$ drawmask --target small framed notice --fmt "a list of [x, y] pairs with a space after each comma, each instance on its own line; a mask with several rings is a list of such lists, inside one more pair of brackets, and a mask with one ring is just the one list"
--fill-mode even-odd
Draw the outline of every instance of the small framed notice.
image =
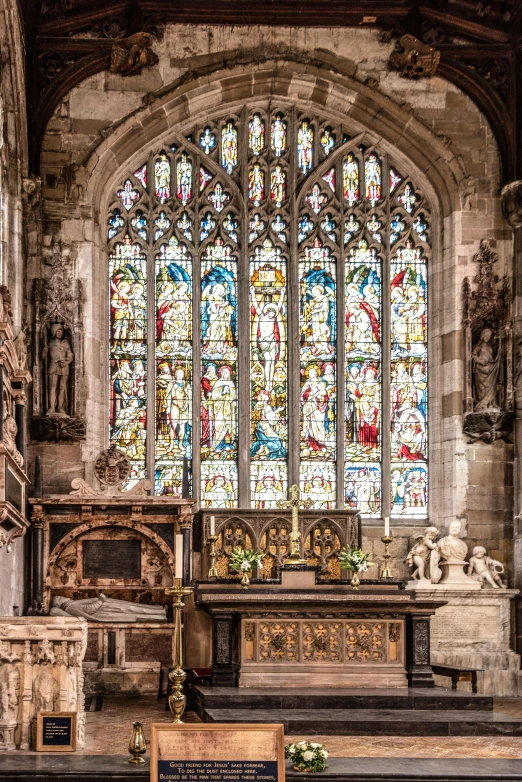
[[37, 716], [36, 750], [48, 752], [64, 752], [76, 750], [76, 712], [40, 712]]
[[284, 726], [276, 724], [156, 724], [151, 725], [151, 782], [284, 782], [285, 777], [284, 756]]

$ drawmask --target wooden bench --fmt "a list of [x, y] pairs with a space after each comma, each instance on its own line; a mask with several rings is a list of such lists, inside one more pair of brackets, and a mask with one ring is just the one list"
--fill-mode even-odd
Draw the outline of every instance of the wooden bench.
[[481, 668], [464, 667], [455, 665], [437, 664], [432, 664], [433, 673], [437, 675], [451, 677], [452, 683], [452, 690], [456, 690], [459, 681], [471, 681], [473, 693], [477, 693], [477, 673], [485, 670]]

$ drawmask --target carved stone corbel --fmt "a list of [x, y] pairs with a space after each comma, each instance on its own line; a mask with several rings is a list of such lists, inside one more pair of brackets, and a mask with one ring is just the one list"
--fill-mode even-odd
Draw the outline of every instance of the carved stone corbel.
[[512, 228], [515, 229], [522, 227], [522, 180], [517, 180], [505, 185], [501, 192], [502, 200], [502, 210], [505, 219]]
[[406, 34], [401, 37], [396, 45], [396, 49], [390, 56], [388, 62], [388, 68], [392, 71], [398, 71], [401, 77], [409, 79], [430, 78], [436, 74], [440, 59], [440, 52], [436, 49], [425, 44], [420, 41], [412, 35]]
[[126, 76], [139, 75], [144, 67], [149, 67], [157, 64], [160, 60], [152, 48], [152, 34], [145, 32], [139, 32], [114, 44], [111, 51], [111, 72]]

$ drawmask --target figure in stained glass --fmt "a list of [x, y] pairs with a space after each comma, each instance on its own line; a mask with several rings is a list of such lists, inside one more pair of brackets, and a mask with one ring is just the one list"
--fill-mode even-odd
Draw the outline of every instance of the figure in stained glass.
[[109, 217], [108, 224], [108, 238], [109, 240], [119, 233], [125, 224], [125, 220], [123, 218], [119, 209], [115, 208]]
[[143, 213], [143, 211], [138, 209], [135, 214], [131, 219], [131, 226], [141, 238], [145, 241], [147, 241], [147, 221]]
[[222, 463], [213, 464], [203, 463], [201, 468], [202, 494], [202, 503], [204, 507], [223, 508], [230, 508], [234, 507], [237, 497], [237, 465]]
[[285, 425], [281, 426], [280, 413], [286, 414], [286, 406], [281, 410], [273, 407], [271, 403], [271, 395], [268, 391], [263, 389], [256, 394], [252, 411], [253, 440], [250, 452], [251, 458], [272, 459], [287, 459], [287, 450], [284, 444], [283, 438], [286, 429]]
[[328, 198], [326, 194], [322, 192], [320, 187], [317, 183], [313, 185], [311, 192], [305, 196], [305, 200], [317, 215], [321, 210], [328, 202]]
[[427, 503], [427, 475], [425, 465], [403, 466], [392, 465], [391, 476], [391, 487], [392, 515], [404, 515], [408, 516], [425, 515]]
[[405, 186], [402, 194], [398, 196], [397, 200], [403, 206], [406, 211], [410, 214], [414, 211], [415, 205], [417, 201], [417, 197], [413, 189], [412, 185], [408, 182]]
[[344, 237], [344, 245], [348, 244], [359, 232], [361, 227], [360, 221], [356, 220], [355, 216], [352, 212], [346, 221], [345, 219], [344, 228], [345, 228]]
[[286, 464], [272, 463], [266, 465], [253, 463], [251, 467], [251, 471], [252, 499], [256, 508], [278, 508], [277, 503], [279, 499], [284, 499], [286, 495], [286, 486], [287, 482], [286, 473]]
[[365, 160], [365, 174], [366, 198], [374, 207], [382, 198], [382, 179], [381, 164], [377, 155], [372, 151]]
[[123, 189], [118, 190], [116, 194], [121, 201], [124, 207], [128, 212], [132, 207], [133, 205], [141, 196], [140, 192], [134, 188], [132, 183], [130, 179], [127, 179], [124, 183]]
[[300, 321], [302, 350], [301, 351], [301, 360], [308, 360], [312, 357], [319, 358], [326, 358], [334, 353], [336, 333], [335, 322], [335, 282], [331, 273], [317, 265], [307, 271], [301, 276], [300, 285]]
[[347, 156], [343, 166], [343, 188], [344, 198], [352, 207], [359, 199], [359, 163], [351, 152]]
[[260, 213], [256, 213], [250, 218], [249, 225], [249, 243], [255, 240], [264, 230], [265, 226], [265, 222], [261, 218]]
[[286, 175], [284, 170], [281, 165], [277, 165], [272, 170], [270, 180], [270, 197], [277, 207], [281, 207], [286, 197]]
[[362, 514], [372, 516], [378, 515], [380, 508], [381, 484], [380, 468], [376, 465], [361, 465], [359, 466], [348, 466], [345, 472], [345, 501], [348, 507], [357, 510]]
[[304, 499], [311, 500], [311, 507], [318, 509], [329, 509], [335, 507], [335, 492], [336, 478], [334, 465], [326, 462], [319, 467], [317, 464], [301, 462], [301, 473], [300, 486]]
[[236, 218], [232, 212], [229, 212], [223, 220], [222, 225], [224, 229], [235, 242], [238, 242], [238, 236], [239, 222]]
[[191, 281], [189, 276], [180, 265], [169, 263], [166, 279], [163, 275], [157, 282], [157, 351], [159, 355], [186, 355], [191, 353]]
[[252, 201], [255, 206], [259, 206], [265, 195], [264, 188], [264, 172], [259, 164], [255, 164], [249, 172], [249, 200]]
[[210, 127], [206, 127], [200, 136], [199, 144], [206, 154], [208, 154], [212, 151], [215, 146], [215, 135], [211, 131]]
[[170, 197], [170, 163], [165, 153], [162, 153], [156, 161], [154, 169], [155, 181], [155, 192], [156, 196], [161, 203], [166, 202]]
[[318, 364], [311, 364], [304, 371], [305, 380], [302, 386], [300, 398], [302, 406], [302, 434], [303, 446], [300, 451], [303, 457], [319, 457], [333, 453], [335, 446], [335, 416], [334, 399], [330, 396], [328, 388]]
[[305, 175], [311, 170], [313, 153], [313, 143], [314, 133], [313, 128], [307, 120], [303, 120], [299, 127], [297, 140], [298, 160], [298, 168], [300, 168], [302, 173]]
[[185, 206], [192, 197], [192, 161], [184, 152], [179, 159], [176, 166], [177, 186], [177, 197]]
[[156, 452], [157, 456], [174, 455], [179, 454], [184, 455], [190, 444], [191, 424], [191, 393], [190, 386], [187, 380], [187, 367], [173, 365], [168, 361], [159, 361], [156, 379], [157, 390], [156, 397], [156, 419], [157, 433]]
[[397, 361], [392, 367], [391, 406], [392, 429], [391, 436], [392, 458], [402, 461], [425, 461], [427, 454], [426, 422], [427, 404], [427, 388], [425, 368], [424, 362], [418, 361], [408, 364], [404, 361]]
[[[358, 460], [369, 459], [376, 456], [380, 437], [380, 386], [377, 367], [373, 364], [367, 364], [360, 367], [353, 363], [348, 367], [347, 394], [347, 414], [350, 418], [351, 427], [347, 427], [347, 442], [349, 437], [346, 457]], [[355, 367], [358, 371], [357, 375], [354, 371]]]
[[274, 295], [259, 298], [256, 289], [252, 284], [251, 289], [252, 323], [252, 329], [255, 336], [255, 346], [264, 369], [265, 379], [265, 388], [268, 393], [272, 390], [276, 363], [280, 358], [282, 350], [282, 336], [287, 332], [283, 320], [285, 316], [284, 302], [285, 296], [285, 287], [275, 288]]
[[144, 364], [141, 359], [131, 360], [124, 359], [119, 361], [111, 361], [110, 413], [110, 425], [111, 433], [114, 429], [116, 420], [117, 420], [122, 409], [128, 406], [131, 399], [145, 400], [145, 390], [146, 386], [145, 379], [146, 374]]
[[264, 123], [259, 114], [254, 114], [249, 123], [249, 148], [254, 155], [257, 155], [261, 153], [264, 147], [264, 138], [265, 128]]
[[217, 372], [217, 366], [214, 362], [209, 362], [204, 365], [201, 383], [201, 396], [202, 400], [201, 407], [201, 446], [204, 451], [210, 450], [213, 437], [213, 410], [212, 391], [218, 377]]
[[322, 132], [320, 140], [320, 144], [325, 156], [329, 155], [335, 144], [335, 138], [330, 129], [331, 128], [325, 127]]
[[114, 270], [111, 276], [110, 284], [111, 298], [111, 320], [112, 328], [113, 352], [138, 356], [145, 354], [146, 312], [144, 267], [145, 261], [144, 256], [140, 256], [141, 248], [137, 245], [132, 245], [130, 238], [126, 237], [123, 244], [116, 245], [116, 253], [111, 258], [111, 266]]
[[133, 396], [129, 401], [126, 407], [122, 407], [117, 415], [111, 439], [131, 460], [144, 460], [146, 451], [146, 412], [143, 400]]
[[183, 211], [179, 219], [177, 220], [176, 225], [185, 237], [190, 241], [192, 241], [192, 233], [191, 229], [192, 225], [192, 221], [186, 211]]
[[391, 326], [393, 350], [400, 355], [424, 355], [426, 338], [426, 284], [420, 248], [413, 248], [413, 244], [408, 241], [405, 248], [401, 248], [398, 252], [397, 259], [392, 262], [391, 299]]
[[347, 354], [356, 354], [371, 357], [380, 354], [380, 282], [377, 269], [366, 265], [362, 265], [354, 268], [348, 267], [346, 278], [346, 346]]
[[236, 385], [231, 366], [221, 365], [217, 373], [217, 378], [210, 392], [210, 431], [211, 435], [210, 446], [210, 458], [227, 458], [228, 455], [233, 456], [237, 448], [237, 398]]
[[238, 157], [237, 130], [235, 126], [232, 122], [228, 122], [223, 126], [222, 133], [222, 164], [228, 174], [232, 174], [233, 171], [238, 161]]
[[272, 150], [277, 157], [283, 155], [287, 147], [287, 124], [279, 113], [272, 121], [271, 130], [271, 146]]
[[201, 320], [202, 352], [205, 357], [216, 359], [234, 355], [236, 340], [236, 280], [233, 271], [222, 266], [216, 265], [204, 273], [201, 283]]
[[202, 241], [208, 237], [212, 232], [216, 226], [216, 220], [212, 216], [211, 212], [207, 212], [201, 219], [200, 241]]

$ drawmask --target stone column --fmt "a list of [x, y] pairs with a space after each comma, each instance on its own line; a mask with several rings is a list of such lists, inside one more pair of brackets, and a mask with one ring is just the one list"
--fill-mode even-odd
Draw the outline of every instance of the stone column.
[[26, 460], [26, 452], [25, 445], [26, 441], [25, 430], [25, 409], [26, 395], [22, 389], [13, 389], [13, 397], [15, 405], [15, 421], [17, 426], [16, 443], [17, 449], [23, 458], [24, 469], [27, 471]]
[[42, 506], [35, 505], [33, 509], [32, 524], [32, 579], [31, 602], [34, 612], [38, 612], [43, 601], [44, 573], [44, 518]]
[[[513, 571], [515, 588], [522, 589], [522, 399], [522, 179], [507, 184], [502, 191], [502, 207], [505, 220], [513, 230], [513, 315], [514, 373], [515, 419], [514, 428], [515, 449], [514, 468], [514, 552]], [[516, 648], [518, 653], [522, 653], [522, 601], [517, 597]]]

